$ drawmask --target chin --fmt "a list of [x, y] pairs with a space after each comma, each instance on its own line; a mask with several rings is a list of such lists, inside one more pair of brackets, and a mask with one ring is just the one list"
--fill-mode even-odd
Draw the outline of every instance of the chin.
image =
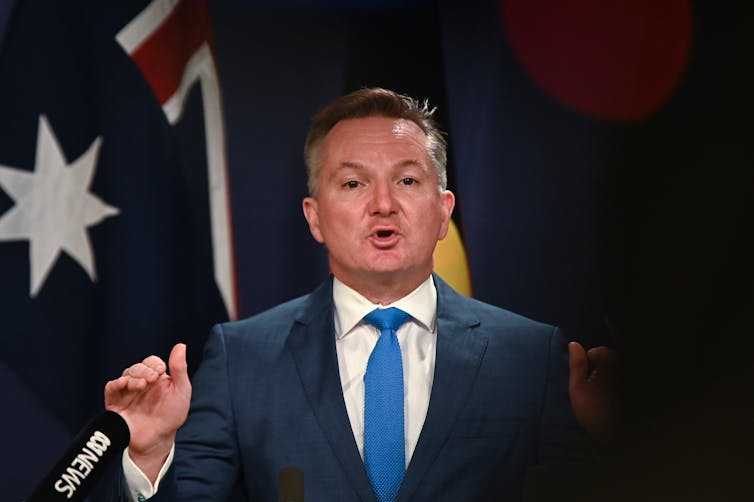
[[367, 269], [373, 272], [381, 273], [397, 273], [408, 269], [409, 268], [404, 260], [392, 257], [383, 256], [369, 262]]
[[385, 276], [385, 277], [393, 275], [406, 278], [417, 274], [419, 270], [427, 269], [427, 276], [432, 270], [431, 265], [427, 267], [415, 264], [408, 264], [404, 262], [390, 262], [384, 261], [377, 264], [372, 264], [368, 271], [373, 274], [379, 274]]

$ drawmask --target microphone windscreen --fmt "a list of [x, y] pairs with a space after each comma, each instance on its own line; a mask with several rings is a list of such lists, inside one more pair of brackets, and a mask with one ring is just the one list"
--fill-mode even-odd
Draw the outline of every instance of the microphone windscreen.
[[93, 418], [78, 434], [46, 477], [38, 484], [30, 498], [25, 502], [49, 502], [82, 500], [106, 470], [108, 465], [113, 459], [121, 458], [123, 450], [128, 446], [130, 439], [130, 432], [124, 419], [117, 413], [110, 411], [104, 411]]
[[282, 468], [278, 477], [279, 493], [278, 502], [304, 502], [304, 475], [302, 470], [296, 467], [291, 467]]

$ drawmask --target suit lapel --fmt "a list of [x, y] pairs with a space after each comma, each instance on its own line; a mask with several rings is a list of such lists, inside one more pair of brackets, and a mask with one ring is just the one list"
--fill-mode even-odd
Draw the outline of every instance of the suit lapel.
[[343, 398], [336, 353], [333, 317], [332, 280], [331, 278], [311, 294], [309, 306], [296, 321], [286, 343], [294, 359], [305, 394], [323, 432], [348, 479], [363, 501], [376, 501], [371, 485], [356, 445]]
[[438, 297], [438, 309], [437, 344], [434, 376], [427, 415], [420, 436], [398, 496], [399, 501], [408, 500], [420, 484], [421, 480], [436, 458], [445, 442], [474, 382], [487, 345], [487, 337], [471, 336], [473, 329], [479, 325], [479, 320], [463, 307], [464, 299], [434, 274]]

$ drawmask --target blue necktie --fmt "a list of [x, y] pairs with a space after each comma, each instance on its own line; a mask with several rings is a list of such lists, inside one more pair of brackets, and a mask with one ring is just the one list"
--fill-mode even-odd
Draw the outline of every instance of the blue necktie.
[[410, 318], [409, 314], [397, 308], [375, 309], [365, 316], [364, 320], [379, 329], [381, 334], [369, 358], [365, 378], [364, 451], [365, 467], [380, 502], [391, 502], [395, 500], [405, 472], [404, 411], [403, 372], [400, 346], [396, 334], [397, 329]]

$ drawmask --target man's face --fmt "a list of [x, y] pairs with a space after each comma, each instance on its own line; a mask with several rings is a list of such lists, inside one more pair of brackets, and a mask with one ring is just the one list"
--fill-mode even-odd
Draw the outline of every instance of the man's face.
[[405, 294], [429, 276], [433, 267], [432, 255], [437, 241], [445, 237], [455, 198], [450, 191], [439, 192], [437, 177], [426, 147], [427, 137], [418, 125], [406, 120], [376, 116], [364, 118], [343, 120], [334, 126], [320, 145], [318, 178], [319, 190], [315, 197], [307, 197], [302, 204], [313, 238], [327, 246], [332, 273], [346, 284], [365, 294], [385, 286]]

